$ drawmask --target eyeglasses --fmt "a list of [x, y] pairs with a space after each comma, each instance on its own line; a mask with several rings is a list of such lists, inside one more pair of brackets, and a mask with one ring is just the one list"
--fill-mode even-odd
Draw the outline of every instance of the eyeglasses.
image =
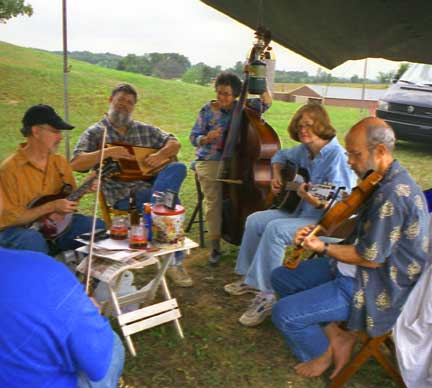
[[304, 128], [309, 129], [313, 128], [313, 123], [299, 123], [297, 126], [297, 127], [299, 130]]
[[345, 154], [348, 158], [352, 157], [353, 158], [359, 158], [363, 152], [367, 150], [369, 151], [374, 149], [376, 147], [366, 147], [365, 149], [358, 151], [349, 151], [351, 152], [346, 151]]
[[229, 97], [233, 96], [233, 94], [226, 92], [215, 91], [217, 92], [215, 93], [219, 96], [225, 97]]

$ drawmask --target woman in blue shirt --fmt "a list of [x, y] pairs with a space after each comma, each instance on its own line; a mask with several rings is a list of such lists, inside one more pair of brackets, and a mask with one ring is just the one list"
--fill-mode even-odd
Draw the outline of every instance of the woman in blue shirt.
[[[242, 275], [242, 279], [236, 282], [228, 284], [224, 287], [225, 291], [232, 295], [241, 295], [248, 292], [258, 293], [247, 310], [239, 319], [240, 323], [247, 326], [255, 326], [261, 323], [271, 312], [271, 308], [275, 301], [274, 293], [270, 281], [271, 271], [281, 264], [285, 251], [286, 246], [292, 245], [295, 232], [298, 228], [316, 222], [323, 211], [323, 205], [320, 199], [307, 192], [307, 184], [302, 184], [297, 192], [301, 200], [296, 210], [291, 213], [281, 210], [269, 210], [257, 212], [251, 215], [247, 219], [235, 270], [237, 274]], [[345, 151], [336, 138], [336, 133], [330, 122], [328, 114], [320, 104], [306, 104], [296, 112], [288, 127], [288, 131], [292, 139], [301, 143], [297, 146], [277, 152], [272, 159], [272, 192], [277, 193], [281, 190], [282, 182], [281, 170], [288, 161], [308, 171], [311, 184], [331, 183], [338, 187], [345, 187], [347, 191], [351, 190], [356, 180], [355, 175], [348, 166]]]

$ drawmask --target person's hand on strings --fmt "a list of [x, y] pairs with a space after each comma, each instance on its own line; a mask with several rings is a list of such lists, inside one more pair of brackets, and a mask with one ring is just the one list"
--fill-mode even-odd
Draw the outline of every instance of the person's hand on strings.
[[310, 225], [299, 228], [296, 232], [294, 237], [294, 241], [295, 245], [301, 245], [306, 237], [308, 236], [315, 227], [317, 225], [311, 224]]
[[114, 147], [109, 147], [106, 149], [104, 154], [105, 158], [110, 157], [114, 159], [115, 160], [123, 159], [130, 160], [136, 160], [135, 155], [131, 154], [127, 148], [122, 146], [112, 146]]

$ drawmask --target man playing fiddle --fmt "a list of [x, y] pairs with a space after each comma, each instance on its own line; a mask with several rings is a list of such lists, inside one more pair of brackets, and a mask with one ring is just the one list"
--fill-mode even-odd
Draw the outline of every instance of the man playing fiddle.
[[[106, 130], [106, 144], [124, 143], [131, 146], [152, 148], [159, 150], [147, 156], [142, 162], [150, 167], [157, 168], [166, 160], [176, 156], [181, 146], [175, 136], [167, 133], [156, 127], [132, 119], [132, 114], [135, 108], [138, 96], [136, 91], [130, 84], [119, 84], [113, 89], [109, 98], [109, 110], [103, 119], [91, 126], [83, 133], [76, 146], [71, 163], [72, 168], [76, 171], [86, 171], [99, 162], [104, 126]], [[184, 164], [176, 162], [172, 162], [162, 169], [151, 180], [144, 180], [122, 181], [108, 178], [103, 179], [101, 188], [107, 203], [117, 209], [127, 210], [130, 194], [135, 195], [138, 208], [141, 212], [144, 202], [151, 202], [153, 193], [171, 190], [178, 193], [181, 185], [186, 175], [186, 168]], [[184, 254], [181, 252], [176, 254], [176, 263], [168, 269], [167, 274], [177, 286], [192, 287], [192, 280], [187, 273], [182, 264]], [[119, 145], [104, 149], [104, 158], [135, 160], [135, 156], [130, 153], [126, 147]]]
[[408, 173], [392, 155], [395, 139], [392, 129], [382, 120], [372, 117], [359, 121], [347, 134], [345, 141], [349, 165], [359, 177], [363, 177], [371, 169], [383, 177], [377, 188], [360, 209], [355, 230], [343, 245], [325, 243], [317, 237], [309, 234], [313, 226], [304, 227], [298, 230], [295, 237], [295, 243], [322, 256], [318, 259], [303, 261], [294, 271], [280, 266], [272, 272], [271, 282], [280, 299], [273, 307], [272, 318], [275, 325], [282, 333], [295, 356], [301, 361], [295, 368], [297, 373], [306, 377], [319, 376], [334, 363], [335, 368], [330, 378], [334, 378], [348, 361], [355, 341], [355, 335], [340, 329], [334, 322], [347, 321], [348, 329], [366, 331], [368, 335], [374, 337], [382, 335], [391, 330], [409, 294], [420, 276], [428, 257], [429, 221], [427, 206], [422, 192]]
[[[78, 235], [91, 231], [92, 218], [76, 213], [79, 201], [72, 201], [65, 198], [56, 199], [34, 207], [28, 208], [29, 203], [36, 198], [59, 193], [65, 184], [76, 187], [75, 181], [70, 166], [64, 157], [56, 153], [63, 136], [61, 130], [72, 130], [73, 126], [63, 121], [57, 114], [52, 107], [45, 105], [34, 105], [27, 110], [22, 120], [23, 126], [21, 133], [27, 138], [27, 142], [20, 145], [19, 149], [2, 163], [0, 167], [0, 182], [4, 199], [4, 210], [0, 217], [0, 245], [6, 248], [38, 251], [49, 254], [50, 248], [46, 236], [33, 225], [35, 221], [48, 216], [54, 219], [59, 219], [68, 214], [74, 213], [69, 226], [62, 234], [50, 241], [52, 248], [61, 251], [74, 249], [81, 245], [74, 240]], [[103, 221], [97, 220], [97, 228], [105, 228]]]

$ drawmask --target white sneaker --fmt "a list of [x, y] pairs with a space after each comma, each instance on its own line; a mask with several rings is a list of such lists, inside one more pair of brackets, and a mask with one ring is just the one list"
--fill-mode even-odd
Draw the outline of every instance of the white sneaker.
[[256, 326], [262, 323], [267, 317], [271, 315], [272, 306], [276, 303], [276, 299], [273, 294], [269, 294], [259, 293], [252, 301], [252, 302], [246, 311], [239, 319], [239, 321], [242, 325], [251, 327]]
[[244, 279], [242, 279], [225, 285], [224, 288], [225, 292], [229, 293], [228, 294], [236, 296], [241, 295], [248, 293], [252, 293], [256, 294], [260, 291], [244, 283]]

